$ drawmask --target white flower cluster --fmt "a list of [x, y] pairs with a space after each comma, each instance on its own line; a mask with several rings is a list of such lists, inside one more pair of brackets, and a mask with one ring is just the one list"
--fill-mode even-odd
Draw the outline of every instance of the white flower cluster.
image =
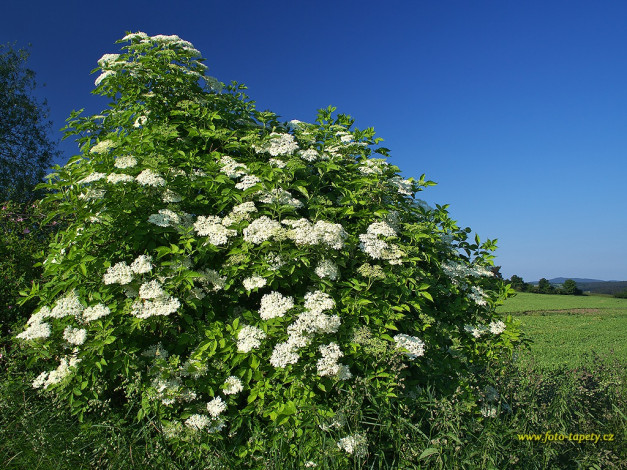
[[332, 261], [325, 259], [320, 261], [315, 269], [315, 273], [321, 278], [328, 278], [335, 281], [338, 277], [338, 267]]
[[219, 216], [199, 216], [193, 226], [199, 236], [207, 236], [208, 238], [207, 243], [217, 246], [228, 244], [228, 238], [236, 235], [237, 231], [225, 228]]
[[151, 263], [152, 261], [152, 257], [145, 255], [140, 255], [133, 261], [130, 267], [131, 271], [136, 274], [143, 274], [151, 271], [153, 267]]
[[282, 155], [291, 155], [299, 148], [297, 143], [291, 134], [273, 132], [270, 134], [269, 139], [264, 145], [254, 147], [257, 153], [267, 152], [274, 157]]
[[260, 346], [262, 340], [266, 338], [266, 334], [263, 330], [259, 328], [254, 326], [246, 325], [241, 328], [237, 335], [238, 340], [237, 344], [239, 352], [246, 353]]
[[403, 349], [407, 351], [405, 353], [410, 360], [412, 360], [424, 354], [425, 343], [417, 337], [411, 336], [404, 334], [399, 334], [393, 337], [395, 341], [397, 349]]
[[32, 315], [28, 321], [28, 327], [21, 333], [17, 335], [17, 338], [24, 340], [30, 340], [49, 337], [51, 333], [51, 329], [49, 324], [42, 321], [46, 317], [50, 316], [50, 309], [47, 307], [42, 307], [38, 312]]
[[110, 150], [116, 147], [116, 143], [110, 140], [104, 140], [99, 142], [90, 149], [90, 153], [101, 154], [106, 153]]
[[267, 283], [267, 279], [262, 277], [258, 276], [255, 275], [244, 279], [243, 284], [246, 290], [250, 291], [256, 288], [260, 288], [264, 287]]
[[304, 218], [296, 220], [284, 220], [282, 223], [291, 227], [286, 233], [287, 237], [292, 240], [298, 245], [311, 245], [324, 244], [333, 249], [340, 250], [344, 245], [344, 241], [348, 235], [341, 224], [335, 224], [324, 221], [318, 221], [314, 224]]
[[110, 314], [110, 309], [106, 306], [100, 303], [93, 306], [87, 308], [82, 312], [83, 320], [89, 322], [97, 320]]
[[343, 438], [338, 441], [337, 445], [340, 449], [345, 451], [349, 454], [353, 454], [357, 457], [365, 457], [367, 452], [367, 441], [366, 437], [361, 434], [355, 434]]
[[97, 62], [100, 67], [105, 68], [110, 66], [112, 62], [113, 62], [117, 61], [120, 56], [119, 54], [104, 54]]
[[303, 207], [303, 203], [297, 199], [292, 197], [292, 196], [287, 190], [276, 188], [270, 191], [262, 192], [259, 201], [263, 203], [272, 204], [287, 205], [295, 208], [299, 208]]
[[399, 176], [395, 176], [391, 178], [390, 177], [389, 181], [392, 185], [396, 187], [397, 191], [401, 194], [410, 196], [414, 194], [413, 182], [408, 179], [406, 180]]
[[161, 284], [157, 280], [153, 280], [142, 284], [139, 290], [139, 297], [143, 299], [154, 299], [168, 296], [167, 294], [163, 289]]
[[251, 175], [246, 175], [235, 185], [235, 189], [246, 190], [254, 186], [261, 181], [257, 176]]
[[133, 303], [131, 314], [141, 319], [146, 319], [155, 316], [166, 316], [177, 311], [180, 306], [180, 301], [173, 297], [166, 296], [151, 300], [146, 300], [142, 301], [138, 300]]
[[133, 176], [125, 174], [112, 173], [107, 176], [107, 182], [111, 184], [126, 183], [134, 181], [135, 179]]
[[83, 305], [80, 302], [75, 292], [72, 291], [60, 299], [56, 302], [55, 306], [48, 315], [49, 317], [54, 318], [62, 318], [68, 316], [73, 316], [78, 318], [84, 309]]
[[63, 338], [69, 343], [73, 345], [82, 345], [85, 341], [87, 337], [87, 329], [74, 328], [71, 326], [67, 326], [64, 331]]
[[[288, 336], [288, 340], [283, 343], [279, 343], [275, 345], [270, 361], [273, 366], [280, 368], [297, 362], [299, 358], [297, 350], [306, 346], [312, 342], [312, 335], [322, 333], [336, 333], [341, 323], [339, 316], [335, 315], [331, 316], [322, 312], [335, 307], [335, 303], [329, 295], [319, 291], [307, 293], [305, 299], [305, 311], [299, 314], [294, 322], [288, 326], [287, 330]], [[345, 369], [343, 376], [347, 378], [348, 369]]]
[[347, 380], [353, 376], [347, 366], [337, 363], [338, 359], [344, 355], [337, 344], [332, 342], [327, 345], [320, 345], [319, 350], [322, 356], [317, 362], [317, 370], [319, 376], [335, 376], [342, 380]]
[[365, 277], [372, 279], [385, 279], [386, 275], [381, 266], [377, 265], [371, 265], [367, 263], [362, 264], [357, 270], [358, 273]]
[[229, 376], [226, 380], [224, 384], [223, 393], [227, 395], [231, 395], [239, 393], [243, 390], [243, 385], [241, 381], [238, 377], [234, 376]]
[[475, 265], [469, 265], [462, 262], [448, 261], [441, 266], [446, 275], [452, 280], [453, 284], [458, 285], [460, 280], [462, 280], [468, 277], [486, 277], [493, 276], [493, 273], [483, 266]]
[[149, 169], [145, 169], [135, 178], [138, 183], [144, 186], [150, 186], [154, 187], [165, 186], [166, 182], [164, 178], [160, 174]]
[[245, 241], [255, 244], [260, 244], [274, 237], [281, 235], [282, 231], [282, 228], [280, 223], [271, 219], [266, 216], [262, 216], [249, 224], [243, 231], [243, 237]]
[[314, 149], [308, 149], [306, 150], [302, 150], [298, 152], [298, 154], [302, 159], [306, 161], [311, 162], [318, 160], [320, 156], [319, 152]]
[[216, 418], [227, 409], [227, 404], [223, 401], [221, 397], [216, 397], [207, 404], [207, 409], [209, 413], [212, 417]]
[[233, 207], [232, 211], [221, 221], [222, 225], [226, 227], [236, 224], [244, 220], [250, 220], [251, 213], [256, 212], [257, 210], [253, 202], [249, 201], [249, 202], [242, 203]]
[[122, 156], [115, 159], [114, 165], [116, 168], [123, 169], [129, 168], [133, 167], [137, 165], [137, 160], [132, 156], [128, 155], [126, 156]]
[[468, 298], [475, 302], [478, 306], [483, 306], [487, 305], [487, 300], [486, 302], [487, 295], [480, 287], [476, 286], [472, 286], [471, 291], [472, 292], [468, 294]]
[[506, 328], [506, 324], [502, 321], [495, 321], [497, 322], [492, 322], [489, 324], [489, 328], [492, 334], [497, 335], [498, 335], [504, 332]]
[[149, 222], [158, 226], [164, 227], [173, 226], [177, 225], [181, 223], [181, 217], [173, 211], [168, 209], [160, 209], [157, 214], [153, 214], [149, 216], [148, 221]]
[[91, 174], [77, 182], [79, 184], [86, 184], [103, 179], [107, 176], [105, 173], [93, 172]]
[[126, 262], [122, 261], [108, 268], [103, 278], [103, 282], [107, 285], [112, 284], [119, 284], [123, 285], [128, 284], [132, 281], [133, 275], [132, 269], [128, 266]]
[[219, 171], [234, 179], [248, 174], [248, 169], [246, 165], [236, 161], [232, 158], [228, 156], [223, 156], [220, 161], [222, 167]]
[[270, 158], [269, 161], [270, 165], [281, 169], [284, 168], [285, 168], [286, 164], [285, 162], [279, 159], [274, 158]]
[[374, 259], [381, 259], [389, 261], [392, 264], [402, 264], [401, 258], [405, 255], [400, 248], [393, 244], [387, 242], [378, 238], [380, 235], [390, 237], [396, 235], [396, 231], [386, 222], [375, 222], [369, 225], [367, 229], [367, 233], [359, 235], [360, 242], [360, 249]]
[[81, 360], [73, 356], [68, 361], [67, 357], [61, 359], [59, 365], [55, 370], [48, 372], [43, 372], [33, 381], [32, 386], [35, 388], [42, 388], [46, 389], [51, 385], [59, 383], [71, 373], [70, 367], [74, 367]]
[[483, 325], [471, 326], [473, 325], [465, 325], [464, 328], [465, 331], [471, 333], [473, 337], [478, 338], [479, 338], [485, 333], [486, 333], [488, 329]]
[[266, 320], [278, 317], [283, 317], [285, 313], [294, 307], [294, 301], [292, 297], [285, 297], [278, 292], [274, 291], [264, 295], [261, 300], [261, 306], [259, 311], [260, 317], [264, 320]]
[[300, 358], [294, 346], [288, 342], [276, 344], [274, 348], [271, 356], [269, 361], [271, 365], [277, 368], [284, 368], [290, 364], [295, 364]]
[[384, 159], [367, 159], [357, 168], [361, 173], [365, 175], [369, 175], [373, 174], [380, 175], [386, 170], [389, 165]]

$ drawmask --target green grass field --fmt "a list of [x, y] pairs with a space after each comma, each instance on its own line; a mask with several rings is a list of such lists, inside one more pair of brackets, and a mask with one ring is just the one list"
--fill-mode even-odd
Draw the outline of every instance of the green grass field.
[[535, 364], [541, 368], [555, 368], [563, 366], [576, 367], [591, 359], [594, 354], [610, 360], [616, 359], [627, 364], [627, 299], [596, 296], [571, 296], [519, 293], [497, 309], [501, 313], [510, 313], [520, 322], [523, 330], [533, 342], [530, 352], [522, 353], [520, 358], [522, 362]]

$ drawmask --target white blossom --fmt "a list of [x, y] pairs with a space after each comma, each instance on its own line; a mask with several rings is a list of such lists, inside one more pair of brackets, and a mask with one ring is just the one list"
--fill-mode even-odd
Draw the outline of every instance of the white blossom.
[[127, 284], [131, 282], [133, 277], [133, 272], [131, 268], [123, 260], [108, 268], [103, 278], [103, 282], [107, 285], [116, 283], [123, 285]]
[[160, 283], [156, 280], [153, 280], [142, 284], [139, 290], [139, 297], [143, 299], [153, 299], [167, 297], [167, 293], [163, 289]]
[[114, 165], [116, 168], [123, 169], [129, 168], [133, 167], [137, 165], [137, 161], [133, 156], [127, 155], [126, 156], [122, 156], [115, 159]]
[[315, 273], [321, 278], [328, 278], [335, 281], [338, 277], [338, 267], [332, 261], [325, 259], [320, 261], [315, 269]]
[[31, 340], [41, 338], [48, 338], [51, 333], [51, 329], [49, 324], [41, 322], [34, 322], [27, 328], [21, 333], [16, 336], [18, 339], [27, 340]]
[[278, 343], [274, 348], [269, 362], [276, 368], [283, 368], [290, 364], [294, 364], [300, 359], [299, 355], [295, 352], [294, 348], [291, 344], [287, 343]]
[[246, 190], [254, 186], [261, 181], [259, 178], [253, 175], [246, 175], [235, 185], [235, 189]]
[[268, 240], [281, 234], [282, 230], [281, 224], [278, 222], [273, 220], [266, 216], [262, 216], [249, 224], [243, 231], [243, 237], [245, 241], [256, 244], [260, 244]]
[[247, 278], [243, 280], [243, 284], [246, 290], [249, 291], [254, 290], [252, 289], [264, 287], [267, 283], [267, 279], [260, 276], [255, 275]]
[[154, 187], [163, 186], [167, 183], [165, 180], [160, 174], [149, 169], [145, 169], [136, 177], [136, 181], [140, 184], [146, 186], [150, 186]]
[[72, 316], [77, 317], [81, 314], [84, 309], [83, 305], [80, 302], [75, 292], [73, 291], [57, 301], [54, 307], [51, 311], [49, 315], [52, 318], [62, 318], [66, 316]]
[[255, 147], [257, 152], [266, 152], [274, 157], [282, 155], [289, 155], [298, 150], [298, 144], [291, 134], [281, 133], [275, 133], [271, 133], [268, 141], [264, 145]]
[[502, 321], [495, 321], [497, 322], [492, 322], [489, 324], [489, 328], [492, 334], [497, 335], [501, 334], [505, 331], [506, 327], [505, 323]]
[[405, 354], [411, 360], [424, 355], [425, 343], [417, 337], [404, 334], [399, 334], [393, 337], [396, 344], [396, 348], [406, 350]]
[[349, 454], [353, 454], [358, 457], [365, 457], [367, 450], [367, 441], [365, 437], [361, 434], [355, 434], [343, 438], [339, 440], [337, 444], [340, 449], [345, 451]]
[[228, 238], [237, 234], [235, 230], [228, 229], [222, 225], [220, 217], [214, 216], [199, 216], [193, 226], [199, 236], [207, 236], [208, 238], [207, 243], [217, 246], [228, 244]]
[[151, 263], [152, 261], [152, 257], [145, 255], [140, 255], [133, 261], [130, 267], [131, 271], [137, 274], [143, 274], [151, 271], [153, 267]]
[[100, 180], [106, 177], [107, 176], [105, 173], [93, 172], [91, 174], [77, 182], [79, 184], [85, 184]]
[[126, 183], [134, 181], [135, 179], [133, 176], [125, 174], [112, 173], [107, 176], [107, 182], [111, 184]]
[[284, 316], [287, 311], [294, 307], [294, 302], [292, 297], [285, 297], [278, 292], [275, 291], [263, 296], [261, 300], [261, 306], [259, 311], [260, 317], [264, 320]]
[[220, 160], [222, 167], [220, 171], [225, 174], [231, 178], [237, 178], [248, 174], [248, 169], [246, 165], [236, 161], [232, 158], [228, 156], [223, 156]]
[[71, 326], [67, 326], [64, 331], [63, 338], [71, 344], [76, 345], [82, 345], [85, 341], [87, 337], [87, 330], [85, 329], [74, 328]]
[[266, 338], [266, 334], [263, 330], [259, 328], [254, 326], [247, 325], [242, 327], [238, 333], [238, 343], [237, 341], [238, 351], [241, 352], [246, 353], [260, 346], [262, 340]]
[[212, 417], [216, 418], [223, 412], [227, 409], [227, 405], [222, 399], [221, 397], [216, 397], [207, 404], [207, 409], [209, 413]]
[[112, 141], [107, 139], [108, 140], [103, 140], [99, 142], [90, 149], [91, 154], [92, 153], [99, 154], [106, 153], [110, 150], [116, 147], [116, 143]]
[[227, 395], [237, 394], [243, 390], [243, 386], [241, 381], [238, 377], [234, 376], [230, 376], [225, 380], [224, 386], [223, 393]]
[[164, 297], [153, 300], [146, 300], [142, 301], [138, 300], [133, 303], [131, 314], [141, 319], [146, 319], [155, 316], [166, 316], [177, 311], [180, 306], [180, 301], [177, 299], [172, 297], [162, 298]]
[[100, 303], [93, 306], [87, 307], [82, 313], [84, 321], [89, 322], [97, 320], [110, 314], [110, 309], [106, 306]]
[[302, 159], [306, 161], [311, 162], [315, 161], [320, 158], [320, 154], [314, 149], [306, 149], [308, 150], [299, 151], [298, 154]]

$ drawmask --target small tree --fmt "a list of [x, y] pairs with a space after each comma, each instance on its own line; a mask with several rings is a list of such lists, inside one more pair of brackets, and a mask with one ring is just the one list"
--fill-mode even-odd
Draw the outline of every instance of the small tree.
[[576, 282], [571, 279], [567, 279], [563, 284], [561, 288], [561, 292], [566, 295], [581, 295], [582, 291], [578, 288]]
[[541, 278], [538, 284], [538, 292], [544, 294], [550, 294], [554, 293], [555, 289], [546, 278]]
[[24, 202], [42, 196], [34, 191], [35, 186], [42, 181], [43, 176], [55, 157], [60, 154], [55, 144], [50, 138], [49, 133], [52, 124], [48, 119], [48, 110], [46, 101], [39, 101], [31, 94], [36, 88], [35, 73], [26, 67], [26, 62], [30, 53], [24, 49], [15, 50], [11, 45], [0, 45], [0, 202], [9, 200]]
[[358, 130], [347, 115], [333, 115], [334, 108], [319, 111], [316, 123], [282, 122], [272, 112], [259, 112], [237, 83], [226, 87], [207, 75], [198, 50], [177, 36], [126, 35], [122, 53], [102, 56], [96, 92], [111, 99], [110, 106], [98, 116], [73, 115], [68, 132], [79, 137], [82, 152], [57, 170], [45, 187], [54, 190], [43, 202], [59, 204], [49, 217], [63, 215], [68, 224], [50, 247], [44, 266], [49, 283], [34, 286], [27, 298], [38, 298], [39, 306], [19, 336], [38, 358], [43, 370], [32, 385], [63, 397], [80, 416], [100, 403], [134, 412], [139, 419], [155, 415], [172, 443], [201, 452], [198, 441], [214, 441], [242, 460], [235, 468], [243, 468], [251, 457], [262, 458], [271, 446], [287, 445], [286, 450], [315, 461], [323, 455], [341, 461], [366, 456], [369, 436], [377, 436], [377, 452], [397, 452], [397, 440], [385, 438], [388, 428], [378, 425], [383, 417], [418, 412], [428, 396], [459, 398], [470, 412], [478, 413], [487, 368], [510, 356], [520, 336], [511, 318], [502, 319], [494, 311], [509, 291], [490, 271], [494, 241], [470, 240], [440, 205], [434, 210], [414, 196], [432, 182], [401, 178], [398, 168], [373, 155], [386, 155], [372, 129]]
[[523, 278], [517, 275], [513, 275], [510, 279], [510, 284], [512, 288], [518, 291], [524, 292], [526, 290], [526, 286], [527, 286], [524, 281]]

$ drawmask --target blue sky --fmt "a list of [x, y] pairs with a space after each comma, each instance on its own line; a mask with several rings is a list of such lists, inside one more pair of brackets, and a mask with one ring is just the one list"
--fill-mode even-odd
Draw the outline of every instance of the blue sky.
[[[225, 82], [235, 80], [246, 84], [259, 109], [270, 109], [288, 120], [314, 121], [316, 109], [332, 105], [356, 119], [357, 128], [373, 127], [391, 150], [390, 162], [400, 167], [405, 177], [423, 175], [439, 183], [419, 196], [432, 204], [449, 204], [452, 217], [483, 237], [499, 239], [496, 262], [506, 277], [517, 274], [529, 281], [560, 276], [627, 280], [627, 27], [627, 2], [610, 1], [446, 1], [334, 1], [282, 2], [243, 0], [231, 3], [212, 1], [91, 2], [77, 1], [35, 1], [4, 4], [0, 12], [0, 43], [32, 44], [29, 65], [37, 74], [41, 95], [48, 100], [55, 129], [60, 129], [73, 109], [85, 108], [88, 113], [97, 113], [107, 104], [90, 94], [96, 75], [89, 74], [102, 54], [120, 52], [114, 43], [128, 31], [181, 36], [203, 52], [210, 74]], [[72, 141], [61, 145], [66, 159], [77, 151]]]

